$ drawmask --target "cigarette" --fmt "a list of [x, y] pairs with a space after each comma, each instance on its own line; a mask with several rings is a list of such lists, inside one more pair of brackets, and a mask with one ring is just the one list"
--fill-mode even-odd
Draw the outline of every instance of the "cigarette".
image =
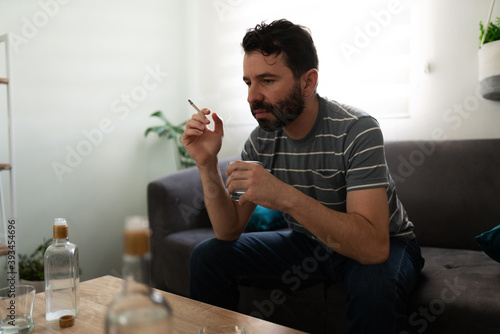
[[192, 101], [188, 99], [188, 101], [190, 104], [199, 114], [204, 115], [201, 111]]

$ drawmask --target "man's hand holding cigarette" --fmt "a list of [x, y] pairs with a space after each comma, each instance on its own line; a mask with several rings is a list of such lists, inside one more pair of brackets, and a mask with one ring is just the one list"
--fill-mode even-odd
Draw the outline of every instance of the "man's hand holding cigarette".
[[[217, 155], [222, 145], [223, 131], [223, 121], [216, 113], [212, 113], [209, 109], [205, 108], [200, 110], [194, 103], [189, 100], [188, 101], [197, 112], [187, 121], [185, 130], [181, 138], [181, 142], [189, 154], [195, 161], [198, 167], [200, 168], [210, 163], [217, 163]], [[214, 124], [214, 129], [212, 130], [208, 128], [210, 121], [207, 116], [211, 114]]]

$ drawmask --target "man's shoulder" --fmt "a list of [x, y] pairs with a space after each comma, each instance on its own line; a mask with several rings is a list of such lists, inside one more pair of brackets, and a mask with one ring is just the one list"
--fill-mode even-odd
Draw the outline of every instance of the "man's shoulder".
[[368, 113], [361, 109], [348, 104], [339, 103], [339, 102], [325, 98], [320, 98], [320, 108], [323, 108], [322, 112], [323, 118], [329, 126], [331, 126], [338, 130], [348, 132], [353, 129], [359, 129], [369, 127], [378, 126], [378, 123], [376, 119]]
[[361, 109], [348, 104], [338, 102], [334, 100], [331, 100], [325, 97], [320, 97], [320, 108], [323, 108], [326, 117], [332, 117], [341, 121], [352, 120], [354, 121], [363, 118], [373, 118], [370, 114]]

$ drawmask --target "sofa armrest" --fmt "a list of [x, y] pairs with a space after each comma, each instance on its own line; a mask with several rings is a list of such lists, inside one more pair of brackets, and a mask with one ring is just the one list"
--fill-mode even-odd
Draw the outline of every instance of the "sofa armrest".
[[[150, 224], [153, 234], [153, 238], [163, 238], [169, 234], [182, 231], [210, 226], [210, 222], [206, 211], [205, 206], [201, 181], [197, 167], [192, 167], [187, 169], [179, 171], [153, 181], [148, 184], [147, 191], [147, 197], [148, 213]], [[233, 157], [221, 159], [219, 163], [222, 175], [225, 181], [225, 171], [229, 161], [239, 158], [234, 156]]]

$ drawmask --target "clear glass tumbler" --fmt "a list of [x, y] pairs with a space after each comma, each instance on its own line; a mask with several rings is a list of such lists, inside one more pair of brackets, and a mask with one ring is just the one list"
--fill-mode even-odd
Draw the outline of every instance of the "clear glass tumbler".
[[[230, 199], [234, 201], [239, 201], [240, 196], [244, 194], [246, 190], [247, 189], [237, 189], [231, 194], [230, 195]], [[257, 164], [262, 166], [262, 163], [259, 161], [245, 161], [243, 162]], [[233, 160], [230, 164], [234, 162]]]
[[0, 334], [24, 334], [29, 333], [34, 330], [33, 314], [33, 310], [35, 298], [35, 287], [30, 285], [11, 285], [0, 290]]

